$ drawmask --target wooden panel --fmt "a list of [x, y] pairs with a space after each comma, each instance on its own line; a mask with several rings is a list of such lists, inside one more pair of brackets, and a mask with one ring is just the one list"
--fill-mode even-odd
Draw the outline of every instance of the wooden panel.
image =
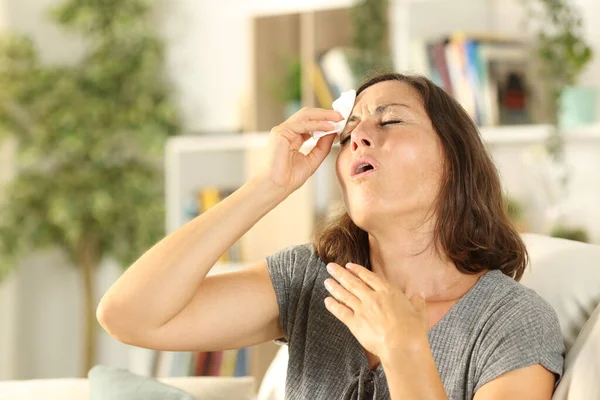
[[344, 46], [342, 47], [351, 46], [352, 34], [352, 23], [349, 9], [339, 9], [335, 10], [322, 11], [315, 13], [315, 52], [317, 56], [323, 52], [333, 47]]
[[300, 38], [300, 47], [302, 67], [302, 102], [303, 106], [311, 107], [315, 107], [317, 104], [315, 93], [313, 87], [312, 68], [312, 64], [316, 59], [316, 49], [315, 49], [316, 35], [315, 23], [316, 17], [314, 11], [301, 14], [300, 19], [300, 27], [301, 31]]
[[316, 62], [319, 56], [325, 51], [335, 47], [341, 46], [345, 47], [350, 45], [352, 31], [350, 21], [350, 13], [348, 9], [331, 10], [306, 13], [301, 15], [301, 21], [300, 25], [301, 31], [301, 52], [303, 67], [303, 77], [308, 77], [303, 82], [303, 105], [311, 107], [315, 107], [319, 104], [316, 98], [313, 86], [313, 82], [311, 64]]
[[273, 93], [274, 84], [286, 73], [286, 57], [299, 55], [299, 15], [285, 15], [280, 16], [255, 18], [253, 22], [253, 53], [252, 90], [253, 94], [251, 97], [253, 113], [253, 122], [250, 128], [254, 131], [268, 131], [274, 126], [283, 122], [284, 114], [284, 106], [278, 102]]

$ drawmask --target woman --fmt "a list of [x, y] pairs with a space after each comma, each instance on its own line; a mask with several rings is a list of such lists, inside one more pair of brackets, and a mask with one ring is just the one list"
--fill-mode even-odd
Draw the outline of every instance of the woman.
[[464, 399], [489, 400], [513, 398], [549, 399], [562, 372], [564, 348], [556, 314], [537, 294], [517, 283], [526, 265], [526, 249], [505, 214], [498, 175], [472, 121], [454, 100], [426, 78], [389, 74], [373, 78], [358, 89], [355, 105], [341, 136], [336, 168], [346, 212], [319, 233], [314, 243], [289, 247], [239, 272], [206, 277], [209, 270], [226, 250], [268, 212], [307, 181], [331, 150], [335, 135], [324, 136], [307, 156], [297, 151], [312, 131], [332, 129], [327, 121], [339, 121], [344, 118], [336, 111], [304, 108], [270, 132], [270, 156], [265, 169], [214, 208], [160, 241], [131, 266], [103, 297], [97, 313], [102, 326], [120, 341], [138, 346], [171, 351], [203, 351], [244, 347], [276, 339], [290, 345], [286, 397], [290, 399]]

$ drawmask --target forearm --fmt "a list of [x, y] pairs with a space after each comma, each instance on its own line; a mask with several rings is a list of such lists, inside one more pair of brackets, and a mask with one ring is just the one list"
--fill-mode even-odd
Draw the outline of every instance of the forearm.
[[121, 331], [159, 328], [180, 312], [191, 300], [202, 281], [221, 256], [255, 224], [286, 197], [283, 193], [263, 179], [253, 179], [229, 196], [207, 211], [164, 238], [147, 251], [131, 266], [122, 275], [105, 294], [98, 308], [98, 316], [102, 323], [110, 325], [113, 330]]
[[413, 346], [401, 349], [391, 349], [388, 354], [382, 358], [382, 363], [386, 376], [391, 397], [392, 400], [404, 399], [417, 400], [447, 400], [448, 398], [429, 347], [429, 344], [425, 338], [419, 343]]

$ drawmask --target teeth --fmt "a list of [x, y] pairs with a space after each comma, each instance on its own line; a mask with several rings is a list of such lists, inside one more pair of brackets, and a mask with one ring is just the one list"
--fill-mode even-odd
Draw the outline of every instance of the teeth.
[[358, 174], [374, 168], [369, 164], [367, 163], [362, 163], [358, 165], [355, 172], [357, 174]]

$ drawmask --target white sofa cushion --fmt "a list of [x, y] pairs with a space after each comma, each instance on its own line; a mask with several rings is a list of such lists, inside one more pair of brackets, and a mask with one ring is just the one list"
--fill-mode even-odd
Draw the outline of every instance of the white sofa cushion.
[[553, 400], [577, 400], [600, 399], [600, 382], [598, 378], [600, 377], [600, 305], [599, 305], [580, 333], [567, 355], [565, 362], [565, 372], [562, 379], [555, 392]]
[[573, 345], [579, 333], [596, 308], [600, 300], [600, 246], [534, 234], [522, 234], [530, 256], [530, 265], [525, 272], [520, 282], [524, 285], [534, 289], [537, 293], [551, 304], [558, 316], [567, 352]]
[[533, 234], [524, 234], [523, 238], [530, 254], [530, 267], [526, 270], [521, 283], [533, 289], [550, 303], [557, 312], [567, 351], [564, 374], [553, 396], [553, 400], [587, 400], [600, 398], [600, 329], [600, 246]]
[[[82, 378], [63, 378], [61, 379], [46, 379], [11, 381], [0, 381], [0, 400], [86, 400], [90, 399], [88, 379]], [[158, 378], [159, 381], [186, 391], [200, 400], [209, 399], [219, 399], [254, 400], [256, 396], [255, 378], [251, 377], [177, 377], [175, 378]]]

